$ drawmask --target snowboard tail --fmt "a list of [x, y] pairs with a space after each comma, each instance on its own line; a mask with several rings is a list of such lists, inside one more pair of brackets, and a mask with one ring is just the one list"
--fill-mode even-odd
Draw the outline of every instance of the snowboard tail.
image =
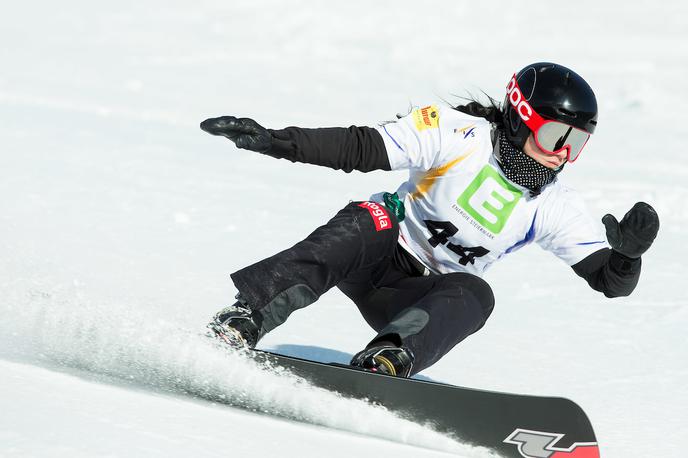
[[547, 458], [599, 458], [599, 453], [592, 425], [583, 410], [574, 402], [564, 398], [523, 395], [464, 388], [441, 383], [383, 375], [335, 363], [322, 363], [253, 349], [252, 354], [256, 360], [263, 361], [285, 368], [315, 385], [351, 397], [369, 400], [413, 421], [432, 424], [435, 430], [452, 435], [466, 443], [491, 448], [506, 457]]

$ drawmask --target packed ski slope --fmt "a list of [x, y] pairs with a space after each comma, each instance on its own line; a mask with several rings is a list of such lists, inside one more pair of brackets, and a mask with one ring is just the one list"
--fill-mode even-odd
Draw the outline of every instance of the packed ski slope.
[[[500, 99], [509, 76], [529, 61], [550, 60], [575, 68], [595, 87], [600, 105], [599, 127], [579, 161], [567, 167], [563, 179], [583, 193], [594, 216], [611, 212], [619, 217], [639, 199], [656, 207], [662, 224], [657, 242], [644, 258], [641, 284], [630, 298], [609, 300], [594, 292], [557, 259], [533, 246], [512, 255], [487, 274], [498, 302], [489, 324], [421, 376], [458, 385], [574, 398], [594, 423], [604, 457], [677, 457], [688, 433], [688, 398], [685, 392], [688, 314], [684, 230], [688, 222], [688, 167], [683, 156], [685, 136], [685, 76], [688, 69], [688, 5], [684, 2], [473, 2], [349, 1], [344, 3], [264, 0], [178, 2], [69, 0], [62, 2], [4, 2], [0, 22], [0, 428], [0, 456], [362, 456], [491, 456], [486, 450], [477, 450], [358, 401], [346, 400], [224, 354], [196, 336], [213, 313], [236, 294], [227, 274], [293, 244], [351, 200], [396, 187], [403, 173], [346, 174], [272, 159], [242, 151], [197, 129], [202, 118], [225, 114], [253, 117], [270, 127], [373, 125], [419, 104], [459, 101], [457, 95], [488, 93]], [[334, 290], [261, 341], [261, 347], [318, 360], [346, 361], [373, 335], [347, 299]]]

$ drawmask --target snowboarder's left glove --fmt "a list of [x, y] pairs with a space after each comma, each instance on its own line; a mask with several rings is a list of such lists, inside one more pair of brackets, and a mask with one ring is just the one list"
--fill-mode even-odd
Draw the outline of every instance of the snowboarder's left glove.
[[606, 228], [607, 238], [612, 249], [625, 256], [632, 259], [637, 259], [651, 246], [657, 234], [659, 227], [659, 221], [658, 216], [653, 207], [646, 203], [638, 201], [619, 223], [613, 215], [609, 214], [605, 215], [602, 220]]
[[272, 136], [269, 131], [254, 120], [249, 118], [237, 118], [233, 116], [222, 116], [220, 117], [207, 119], [200, 124], [201, 129], [213, 135], [223, 136], [235, 143], [238, 148], [246, 149], [261, 153], [267, 152], [272, 147]]

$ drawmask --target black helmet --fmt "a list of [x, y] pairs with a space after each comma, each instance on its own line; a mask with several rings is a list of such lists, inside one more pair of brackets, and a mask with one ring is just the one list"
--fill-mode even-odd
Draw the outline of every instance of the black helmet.
[[593, 91], [586, 81], [572, 70], [554, 63], [535, 63], [525, 67], [515, 75], [516, 84], [510, 81], [504, 103], [504, 117], [505, 133], [512, 144], [521, 150], [532, 130], [524, 123], [523, 114], [519, 115], [514, 97], [510, 99], [514, 85], [520, 90], [523, 98], [537, 114], [546, 120], [558, 121], [591, 134], [594, 132], [597, 122], [597, 102]]

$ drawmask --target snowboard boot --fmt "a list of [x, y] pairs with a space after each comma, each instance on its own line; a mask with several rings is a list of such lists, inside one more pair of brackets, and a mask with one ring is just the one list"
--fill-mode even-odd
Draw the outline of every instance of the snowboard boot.
[[260, 337], [260, 330], [262, 322], [262, 316], [257, 313], [253, 313], [241, 297], [237, 296], [238, 301], [234, 304], [223, 309], [218, 312], [207, 326], [211, 330], [213, 335], [234, 348], [254, 348]]
[[383, 343], [365, 349], [354, 355], [350, 363], [351, 366], [358, 367], [374, 372], [402, 377], [409, 377], [413, 366], [414, 357], [412, 353], [409, 349], [402, 347], [398, 347], [391, 344]]

